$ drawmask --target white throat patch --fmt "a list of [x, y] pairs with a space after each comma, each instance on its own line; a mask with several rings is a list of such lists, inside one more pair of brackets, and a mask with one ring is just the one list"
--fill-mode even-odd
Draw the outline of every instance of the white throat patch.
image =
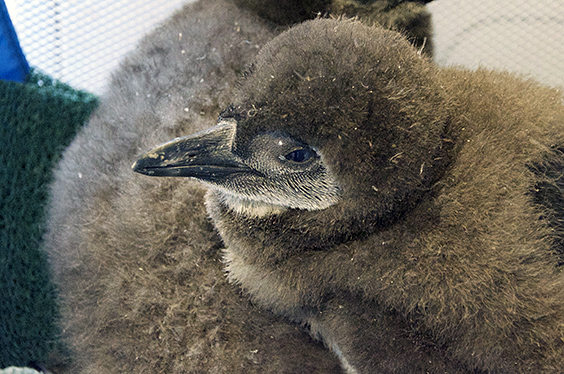
[[256, 201], [241, 197], [239, 197], [220, 191], [219, 195], [221, 196], [223, 203], [236, 213], [255, 218], [262, 217], [275, 214], [279, 214], [287, 210], [287, 208], [282, 206], [264, 202]]

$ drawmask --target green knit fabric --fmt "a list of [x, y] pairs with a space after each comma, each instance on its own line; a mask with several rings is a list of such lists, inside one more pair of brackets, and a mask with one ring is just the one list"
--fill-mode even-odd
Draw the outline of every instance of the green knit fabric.
[[52, 175], [51, 170], [65, 148], [99, 102], [94, 95], [76, 90], [33, 70], [25, 83], [0, 81], [0, 183], [0, 369], [9, 366], [23, 366], [35, 361], [43, 362], [51, 350], [57, 346], [58, 331], [56, 326], [57, 310], [54, 285], [50, 282], [46, 257], [40, 250], [39, 244], [44, 230], [44, 209], [48, 191], [47, 187]]

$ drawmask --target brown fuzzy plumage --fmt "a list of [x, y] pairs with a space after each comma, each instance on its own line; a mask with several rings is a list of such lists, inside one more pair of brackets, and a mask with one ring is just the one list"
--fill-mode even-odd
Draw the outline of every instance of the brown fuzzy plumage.
[[[564, 113], [561, 93], [508, 74], [437, 68], [397, 33], [364, 25], [361, 21], [320, 19], [297, 26], [275, 38], [276, 29], [223, 0], [191, 5], [192, 17], [181, 14], [145, 41], [140, 51], [130, 56], [114, 79], [112, 93], [66, 153], [53, 188], [50, 229], [46, 242], [62, 294], [65, 332], [77, 355], [77, 366], [87, 373], [144, 372], [268, 373], [339, 372], [336, 359], [296, 328], [303, 325], [333, 351], [349, 373], [560, 373], [564, 364], [564, 286], [562, 241]], [[266, 216], [246, 216], [229, 209], [216, 189], [206, 195], [207, 209], [221, 237], [215, 234], [203, 210], [204, 191], [196, 182], [179, 179], [154, 179], [132, 174], [128, 167], [139, 152], [169, 138], [206, 128], [223, 107], [220, 118], [238, 121], [233, 153], [241, 152], [258, 133], [283, 132], [316, 148], [342, 188], [341, 200], [322, 210], [283, 209]], [[231, 281], [238, 283], [264, 310], [254, 307], [223, 278], [221, 259], [223, 253]], [[237, 74], [255, 60], [236, 90], [232, 90]], [[296, 327], [273, 317], [267, 309], [296, 322]]]
[[[484, 373], [560, 373], [564, 364], [564, 275], [561, 271], [561, 238], [562, 180], [564, 117], [561, 93], [506, 74], [435, 68], [395, 33], [349, 21], [316, 20], [293, 28], [266, 45], [257, 58], [254, 70], [241, 85], [233, 105], [221, 117], [237, 119], [236, 154], [255, 134], [282, 131], [318, 149], [343, 187], [342, 201], [320, 211], [289, 210], [264, 217], [246, 217], [229, 209], [214, 189], [207, 197], [208, 210], [225, 243], [229, 277], [243, 287], [256, 301], [269, 309], [310, 326], [312, 335], [320, 337], [340, 358], [351, 373]], [[539, 199], [549, 188], [553, 197]]]
[[[110, 87], [99, 108], [65, 153], [52, 186], [49, 225], [45, 243], [61, 297], [63, 335], [72, 351], [71, 373], [341, 373], [338, 361], [322, 346], [296, 327], [254, 306], [226, 279], [221, 261], [221, 242], [206, 214], [203, 205], [204, 188], [198, 183], [182, 180], [154, 180], [131, 173], [130, 165], [142, 151], [169, 138], [209, 127], [222, 109], [230, 103], [235, 82], [263, 45], [282, 30], [277, 24], [291, 24], [327, 11], [325, 2], [304, 2], [305, 9], [298, 9], [299, 1], [291, 1], [296, 19], [262, 19], [265, 1], [204, 0], [187, 6], [142, 41], [138, 50], [128, 56], [114, 75]], [[325, 8], [310, 12], [319, 3]]]
[[407, 1], [395, 0], [391, 1], [381, 0], [372, 1], [342, 0], [333, 0], [330, 7], [332, 14], [342, 14], [346, 16], [357, 16], [364, 22], [370, 25], [378, 25], [404, 33], [413, 43], [417, 47], [423, 50], [429, 56], [433, 54], [433, 43], [430, 37], [430, 31], [432, 28], [431, 15], [420, 3], [431, 1]]

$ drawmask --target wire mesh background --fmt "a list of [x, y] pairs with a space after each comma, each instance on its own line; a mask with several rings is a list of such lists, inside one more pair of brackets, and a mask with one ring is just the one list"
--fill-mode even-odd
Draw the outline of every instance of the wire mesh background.
[[30, 65], [76, 88], [83, 89], [98, 94], [102, 93], [110, 74], [117, 66], [125, 53], [133, 49], [138, 40], [185, 3], [190, 1], [180, 0], [10, 0], [6, 2], [21, 45]]
[[[158, 0], [5, 0], [24, 51], [31, 65], [62, 81], [78, 88], [101, 94], [109, 77], [125, 53], [132, 49], [140, 38], [182, 5], [193, 0], [169, 0], [165, 2]], [[436, 0], [428, 5], [434, 20], [436, 61], [442, 65], [462, 65], [471, 68], [482, 66], [530, 75], [545, 84], [564, 88], [564, 0], [473, 0]]]

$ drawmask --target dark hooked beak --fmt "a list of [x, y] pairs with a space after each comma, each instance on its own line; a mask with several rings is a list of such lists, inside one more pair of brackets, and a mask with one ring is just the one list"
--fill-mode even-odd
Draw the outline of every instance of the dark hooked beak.
[[225, 122], [208, 130], [184, 137], [178, 138], [151, 149], [133, 164], [132, 168], [135, 172], [151, 176], [182, 177], [191, 177], [210, 182], [214, 182], [236, 173], [252, 172], [251, 169], [241, 162], [240, 158], [231, 152], [237, 124], [230, 122]]

